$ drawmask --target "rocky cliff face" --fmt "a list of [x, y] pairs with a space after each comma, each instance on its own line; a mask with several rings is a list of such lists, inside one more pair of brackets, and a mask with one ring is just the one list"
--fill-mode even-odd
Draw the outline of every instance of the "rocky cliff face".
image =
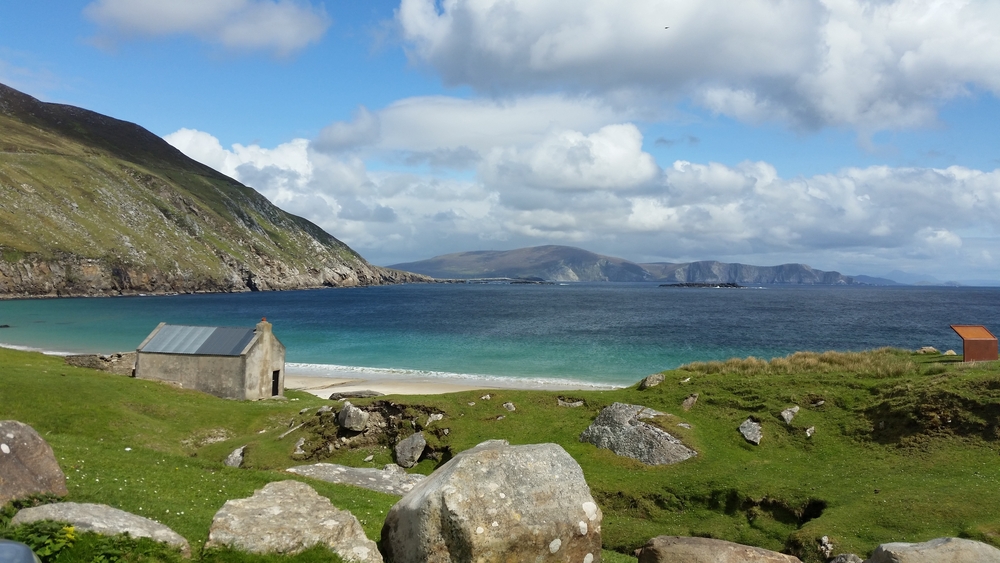
[[183, 155], [160, 138], [141, 127], [75, 107], [44, 103], [0, 84], [0, 297], [95, 295], [146, 293], [247, 291], [384, 284], [427, 280], [423, 276], [372, 266], [350, 248], [310, 222], [278, 209], [259, 193]]

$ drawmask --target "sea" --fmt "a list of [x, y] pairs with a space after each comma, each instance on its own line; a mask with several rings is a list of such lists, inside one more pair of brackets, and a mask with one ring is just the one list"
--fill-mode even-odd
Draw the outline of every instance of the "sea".
[[0, 342], [2, 346], [58, 353], [109, 353], [134, 350], [159, 323], [223, 326], [252, 326], [265, 316], [286, 348], [287, 372], [315, 376], [434, 381], [529, 388], [607, 388], [630, 385], [649, 374], [692, 362], [752, 356], [768, 359], [800, 351], [857, 351], [887, 346], [911, 349], [928, 346], [961, 352], [961, 342], [949, 324], [981, 324], [1000, 331], [1000, 288], [942, 287], [803, 286], [794, 285], [735, 288], [672, 288], [653, 283], [573, 283], [544, 285], [474, 284], [426, 284], [272, 292], [95, 298], [0, 300]]

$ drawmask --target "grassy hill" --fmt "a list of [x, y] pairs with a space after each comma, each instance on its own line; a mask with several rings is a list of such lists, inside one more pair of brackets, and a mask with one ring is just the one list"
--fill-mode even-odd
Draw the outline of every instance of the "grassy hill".
[[[796, 554], [806, 562], [818, 562], [817, 539], [828, 535], [838, 552], [867, 555], [877, 544], [890, 541], [922, 541], [941, 536], [964, 536], [1000, 546], [1000, 367], [997, 363], [961, 364], [940, 356], [916, 356], [902, 351], [882, 350], [859, 354], [803, 353], [768, 362], [753, 359], [697, 364], [666, 372], [662, 384], [641, 392], [635, 387], [611, 391], [568, 393], [568, 398], [585, 400], [583, 408], [559, 407], [556, 392], [493, 390], [488, 402], [477, 391], [425, 397], [389, 397], [406, 409], [435, 409], [447, 415], [427, 428], [430, 445], [442, 452], [441, 461], [425, 460], [414, 470], [427, 474], [451, 455], [487, 439], [507, 439], [513, 444], [552, 442], [562, 445], [580, 464], [604, 515], [605, 561], [634, 561], [630, 551], [659, 534], [710, 536]], [[303, 463], [289, 457], [299, 436], [307, 439], [306, 450], [323, 438], [307, 426], [283, 439], [278, 438], [290, 425], [316, 418], [313, 411], [300, 415], [298, 410], [331, 402], [291, 391], [292, 401], [232, 402], [159, 384], [65, 366], [60, 358], [0, 349], [0, 419], [16, 419], [33, 425], [52, 445], [69, 479], [70, 501], [105, 503], [159, 520], [188, 538], [195, 549], [205, 540], [212, 516], [226, 499], [244, 497], [267, 482], [291, 477], [280, 469]], [[674, 415], [658, 422], [700, 453], [697, 457], [673, 466], [649, 467], [578, 440], [600, 409], [615, 401], [641, 404]], [[371, 539], [378, 539], [382, 520], [395, 498], [369, 491], [311, 481], [316, 489], [359, 517]], [[382, 445], [318, 456], [316, 460], [376, 467], [391, 461], [391, 451]], [[195, 553], [203, 561], [311, 561], [319, 555], [266, 559], [235, 554]], [[746, 442], [735, 429], [750, 415], [762, 421], [764, 437], [759, 447]], [[246, 469], [225, 468], [221, 462], [231, 450], [248, 443]], [[802, 408], [789, 426], [778, 414], [793, 404]], [[700, 397], [689, 412], [679, 405], [694, 392]], [[501, 407], [508, 400], [517, 406], [513, 413]]]
[[142, 127], [72, 106], [45, 103], [0, 84], [0, 296], [77, 295], [185, 291], [237, 291], [388, 283], [419, 279], [420, 277], [372, 266], [354, 251], [309, 221], [279, 210], [259, 193], [191, 159]]
[[652, 278], [642, 267], [623, 259], [605, 256], [574, 247], [549, 245], [506, 251], [473, 251], [444, 255], [421, 261], [395, 265], [391, 267], [417, 272], [436, 278], [537, 278], [554, 281], [646, 281]]

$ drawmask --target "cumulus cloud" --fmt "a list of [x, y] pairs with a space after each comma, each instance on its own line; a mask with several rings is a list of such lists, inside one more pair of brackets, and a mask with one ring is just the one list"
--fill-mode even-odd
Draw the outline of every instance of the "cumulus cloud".
[[651, 155], [642, 151], [642, 135], [634, 124], [607, 125], [591, 135], [569, 130], [551, 133], [529, 149], [501, 148], [492, 150], [481, 169], [482, 179], [489, 185], [567, 190], [626, 190], [651, 183], [660, 173], [659, 167]]
[[271, 148], [237, 145], [225, 148], [210, 134], [184, 129], [166, 138], [183, 152], [257, 189], [282, 208], [314, 221], [376, 263], [388, 264], [478, 248], [507, 248], [560, 242], [637, 260], [658, 261], [717, 259], [762, 264], [796, 261], [849, 273], [880, 273], [894, 268], [918, 270], [949, 278], [948, 270], [960, 267], [983, 277], [1000, 276], [990, 250], [1000, 241], [1000, 169], [988, 172], [957, 166], [939, 169], [874, 166], [805, 177], [785, 178], [768, 162], [745, 162], [735, 166], [677, 161], [662, 170], [641, 147], [641, 135], [632, 123], [606, 126], [588, 134], [572, 130], [554, 130], [530, 143], [493, 149], [475, 168], [475, 177], [452, 179], [419, 174], [368, 170], [357, 154], [320, 152], [302, 138]]
[[745, 1], [699, 0], [613, 2], [609, 0], [403, 0], [396, 15], [413, 60], [436, 69], [447, 83], [469, 85], [485, 93], [516, 94], [560, 89], [603, 96], [612, 101], [625, 92], [629, 100], [644, 98], [652, 104], [691, 99], [709, 110], [750, 122], [777, 120], [799, 127], [848, 126], [863, 131], [920, 126], [933, 122], [939, 103], [980, 90], [1000, 95], [1000, 3], [926, 0], [861, 0]]
[[193, 35], [203, 40], [236, 50], [263, 50], [286, 56], [319, 40], [330, 25], [330, 20], [323, 8], [298, 0], [96, 0], [85, 7], [84, 14], [112, 35], [129, 37], [144, 36]]

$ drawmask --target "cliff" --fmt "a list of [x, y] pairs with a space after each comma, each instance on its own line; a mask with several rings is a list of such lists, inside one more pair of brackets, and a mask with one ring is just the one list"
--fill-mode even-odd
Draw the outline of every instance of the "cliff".
[[382, 284], [427, 280], [423, 276], [372, 266], [349, 247], [309, 221], [280, 210], [256, 191], [187, 157], [159, 137], [137, 125], [72, 106], [45, 103], [0, 84], [0, 297], [96, 295], [180, 292], [227, 292]]

